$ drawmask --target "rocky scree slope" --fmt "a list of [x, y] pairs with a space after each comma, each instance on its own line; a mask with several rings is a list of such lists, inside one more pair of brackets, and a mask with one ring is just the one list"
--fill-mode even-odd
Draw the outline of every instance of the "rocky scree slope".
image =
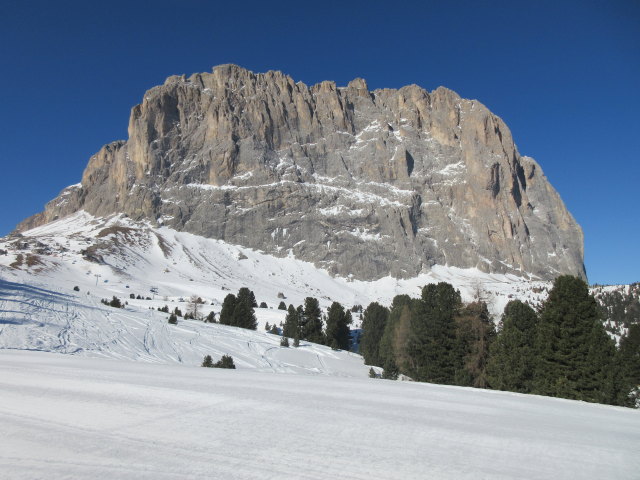
[[354, 79], [345, 88], [328, 81], [309, 87], [278, 71], [256, 74], [234, 65], [221, 65], [209, 73], [169, 77], [164, 84], [147, 91], [142, 102], [131, 110], [128, 140], [109, 143], [90, 159], [79, 184], [67, 188], [46, 206], [45, 211], [22, 222], [17, 231], [33, 228], [82, 209], [99, 217], [121, 212], [136, 220], [142, 220], [282, 256], [291, 254], [336, 274], [370, 281], [388, 275], [408, 279], [439, 264], [499, 273], [528, 273], [548, 280], [561, 273], [584, 277], [582, 232], [534, 160], [519, 154], [506, 124], [477, 101], [464, 99], [442, 86], [431, 93], [415, 85], [370, 91], [364, 79]]

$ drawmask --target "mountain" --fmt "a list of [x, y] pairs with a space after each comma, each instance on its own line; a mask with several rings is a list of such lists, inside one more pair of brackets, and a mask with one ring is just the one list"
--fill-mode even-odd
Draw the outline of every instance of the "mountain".
[[64, 190], [44, 211], [22, 222], [16, 229], [21, 232], [83, 210], [99, 218], [122, 213], [131, 218], [283, 257], [292, 255], [336, 275], [362, 280], [376, 280], [384, 277], [413, 278], [438, 266], [473, 268], [489, 273], [515, 273], [549, 280], [562, 273], [585, 277], [582, 232], [534, 160], [519, 154], [506, 124], [476, 100], [466, 100], [444, 87], [429, 92], [415, 85], [370, 91], [363, 79], [355, 79], [344, 88], [327, 81], [310, 87], [279, 72], [256, 74], [234, 65], [221, 65], [209, 73], [169, 77], [163, 85], [152, 88], [131, 111], [128, 140], [109, 143], [90, 159], [80, 183]]

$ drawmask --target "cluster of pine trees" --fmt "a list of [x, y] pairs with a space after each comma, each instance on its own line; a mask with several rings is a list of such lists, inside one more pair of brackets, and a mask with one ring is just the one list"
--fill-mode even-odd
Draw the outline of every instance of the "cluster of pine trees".
[[257, 326], [257, 320], [254, 309], [258, 306], [253, 292], [248, 287], [243, 287], [239, 289], [237, 296], [230, 293], [225, 297], [219, 317], [219, 324], [234, 326], [249, 329], [256, 330]]
[[223, 355], [221, 359], [214, 363], [212, 358], [210, 355], [206, 355], [201, 365], [202, 367], [213, 368], [217, 368], [234, 369], [236, 368], [233, 359], [230, 355]]
[[[312, 297], [307, 297], [302, 305], [295, 307], [290, 303], [283, 328], [283, 337], [293, 338], [295, 345], [301, 340], [327, 345], [335, 349], [349, 350], [350, 330], [352, 319], [351, 312], [347, 310], [338, 302], [333, 302], [327, 311], [324, 321], [318, 300]], [[326, 327], [323, 332], [324, 323]]]
[[619, 405], [632, 405], [637, 399], [629, 393], [640, 384], [640, 326], [633, 326], [618, 347], [604, 329], [600, 309], [583, 280], [569, 276], [561, 276], [556, 280], [547, 300], [538, 312], [520, 301], [510, 301], [505, 310], [497, 332], [485, 304], [480, 302], [463, 305], [458, 291], [446, 282], [423, 287], [421, 298], [415, 299], [405, 295], [395, 296], [390, 310], [376, 303], [370, 304], [364, 313], [360, 349], [367, 364], [384, 367], [385, 378], [394, 378], [400, 372], [418, 381], [496, 389]]

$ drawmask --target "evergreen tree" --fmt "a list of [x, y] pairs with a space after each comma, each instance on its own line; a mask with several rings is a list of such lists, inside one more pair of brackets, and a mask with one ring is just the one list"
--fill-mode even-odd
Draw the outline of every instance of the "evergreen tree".
[[280, 343], [280, 346], [285, 347], [289, 347], [289, 342], [287, 337], [285, 336], [283, 336]]
[[490, 318], [486, 304], [481, 301], [476, 301], [461, 308], [455, 319], [456, 327], [456, 347], [454, 351], [454, 361], [460, 366], [459, 359], [462, 359], [462, 368], [457, 370], [454, 375], [454, 382], [459, 385], [483, 388], [488, 387], [487, 370], [487, 364], [489, 357], [489, 348], [495, 337], [495, 327]]
[[295, 309], [293, 305], [289, 305], [283, 328], [283, 335], [290, 337], [294, 337], [299, 334], [299, 319], [297, 310]]
[[601, 322], [599, 308], [594, 298], [589, 294], [587, 284], [581, 279], [570, 276], [560, 276], [556, 280], [541, 313], [535, 343], [538, 358], [534, 374], [534, 393], [551, 396], [605, 403], [609, 403], [615, 400], [614, 382], [612, 364], [615, 352], [612, 340], [607, 335]]
[[210, 355], [206, 355], [204, 358], [204, 359], [201, 366], [204, 367], [212, 368], [214, 366], [212, 358]]
[[255, 330], [257, 329], [257, 319], [255, 315], [254, 309], [251, 305], [250, 300], [245, 297], [238, 296], [232, 317], [233, 321], [232, 325], [234, 325], [243, 328]]
[[382, 378], [385, 379], [396, 380], [399, 375], [399, 370], [393, 358], [391, 357], [386, 360], [383, 371]]
[[371, 367], [369, 371], [369, 377], [372, 378], [377, 378], [378, 376], [373, 368]]
[[168, 321], [169, 322], [167, 323], [176, 325], [178, 323], [177, 320], [177, 316], [173, 313], [169, 316]]
[[123, 306], [120, 300], [120, 299], [115, 296], [113, 296], [111, 301], [109, 303], [110, 306], [117, 308], [123, 308]]
[[460, 293], [447, 283], [441, 282], [437, 284], [429, 284], [423, 288], [421, 301], [411, 314], [410, 333], [407, 346], [407, 354], [409, 358], [410, 375], [416, 380], [444, 384], [455, 384], [457, 374], [463, 370], [464, 358], [457, 346], [455, 317], [461, 306]]
[[246, 303], [252, 308], [258, 307], [253, 291], [252, 291], [246, 287], [242, 287], [238, 292], [237, 299]]
[[215, 317], [215, 313], [216, 312], [212, 311], [205, 317], [205, 323], [216, 323]]
[[279, 329], [275, 323], [271, 326], [269, 333], [277, 335], [281, 334], [280, 333]]
[[221, 311], [219, 317], [219, 323], [225, 325], [234, 325], [234, 312], [237, 301], [236, 296], [230, 293], [224, 299]]
[[380, 345], [389, 316], [389, 310], [376, 302], [372, 302], [365, 310], [362, 325], [362, 336], [360, 340], [360, 353], [363, 355], [365, 364], [369, 365], [382, 366], [384, 362], [380, 353]]
[[318, 299], [311, 297], [306, 297], [304, 304], [304, 316], [303, 314], [304, 321], [301, 325], [301, 338], [313, 342], [322, 344], [324, 339], [322, 328], [321, 310], [320, 309]]
[[296, 348], [300, 346], [299, 339], [299, 335], [297, 332], [296, 335], [294, 337], [294, 342], [293, 344]]
[[234, 363], [232, 357], [228, 355], [223, 355], [221, 359], [212, 366], [215, 368], [219, 368], [234, 369], [236, 368]]
[[283, 302], [285, 301], [280, 301], [279, 306], [278, 304], [278, 309], [281, 310], [287, 310], [287, 307], [285, 303]]
[[621, 338], [619, 351], [617, 355], [617, 360], [616, 364], [620, 366], [620, 372], [618, 377], [617, 396], [617, 403], [621, 405], [633, 407], [638, 405], [640, 401], [640, 324], [633, 324], [629, 326], [627, 334]]
[[491, 388], [516, 392], [527, 393], [532, 392], [532, 384], [536, 359], [534, 348], [534, 344], [538, 319], [535, 311], [528, 305], [518, 300], [509, 302], [505, 308], [500, 325], [501, 327], [494, 342], [491, 346], [489, 359], [487, 367], [489, 384]]
[[327, 312], [326, 327], [326, 339], [328, 345], [335, 349], [339, 349], [348, 350], [349, 346], [349, 336], [350, 332], [349, 327], [352, 321], [350, 312], [346, 312], [340, 303], [334, 301]]

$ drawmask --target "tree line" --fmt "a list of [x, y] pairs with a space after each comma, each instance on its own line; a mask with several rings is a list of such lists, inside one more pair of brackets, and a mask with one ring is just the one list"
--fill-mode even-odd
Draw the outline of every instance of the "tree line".
[[317, 298], [307, 297], [302, 305], [294, 307], [292, 303], [288, 306], [282, 333], [284, 338], [294, 338], [294, 346], [301, 340], [327, 345], [335, 349], [341, 349], [348, 350], [350, 341], [350, 326], [352, 322], [352, 316], [350, 311], [337, 302], [333, 302], [323, 317]]
[[395, 297], [389, 309], [374, 302], [364, 311], [360, 349], [366, 364], [383, 367], [385, 378], [394, 378], [401, 373], [418, 381], [504, 390], [618, 405], [633, 406], [637, 400], [640, 381], [640, 325], [631, 325], [618, 346], [604, 329], [600, 308], [583, 280], [569, 276], [557, 277], [547, 299], [538, 311], [518, 300], [509, 302], [496, 330], [484, 302], [463, 304], [459, 292], [446, 282], [424, 286], [419, 299], [401, 295]]
[[[312, 297], [307, 297], [303, 304], [295, 308], [292, 304], [287, 308], [282, 301], [277, 308], [288, 311], [283, 325], [282, 323], [283, 346], [285, 346], [284, 338], [292, 338], [296, 347], [300, 340], [326, 345], [336, 349], [349, 349], [350, 343], [350, 326], [352, 322], [351, 310], [345, 309], [339, 302], [333, 302], [327, 311], [326, 315], [323, 315], [317, 299]], [[257, 326], [257, 319], [254, 310], [258, 305], [253, 291], [246, 287], [241, 287], [236, 295], [230, 293], [224, 298], [217, 323], [226, 325], [255, 330]], [[199, 318], [199, 306], [204, 302], [199, 298], [192, 297], [188, 311], [184, 318]], [[170, 323], [177, 323], [177, 317], [182, 316], [182, 312], [176, 307], [170, 317]], [[211, 311], [204, 320], [211, 323], [216, 323], [215, 314]], [[159, 308], [158, 310], [169, 314], [169, 306]], [[270, 329], [271, 333], [280, 333], [275, 325]]]

